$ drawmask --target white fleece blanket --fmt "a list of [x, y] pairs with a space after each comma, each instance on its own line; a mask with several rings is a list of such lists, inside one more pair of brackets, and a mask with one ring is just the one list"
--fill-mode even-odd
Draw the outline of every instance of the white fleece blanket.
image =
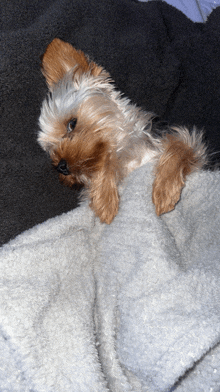
[[220, 392], [220, 180], [220, 173], [199, 172], [190, 176], [183, 191], [181, 200], [174, 211], [159, 218], [155, 214], [151, 199], [152, 181], [152, 166], [146, 165], [132, 173], [126, 180], [122, 191], [119, 214], [110, 226], [99, 223], [85, 202], [78, 209], [48, 221], [22, 234], [1, 249], [0, 266], [0, 392], [7, 392], [115, 392], [136, 391], [163, 392], [167, 391], [188, 392]]

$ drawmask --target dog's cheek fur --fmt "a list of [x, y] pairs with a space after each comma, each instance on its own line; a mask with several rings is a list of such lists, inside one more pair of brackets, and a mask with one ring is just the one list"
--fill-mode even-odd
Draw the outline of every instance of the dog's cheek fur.
[[155, 205], [157, 216], [173, 210], [176, 204], [180, 200], [181, 191], [185, 184], [186, 176], [197, 168], [197, 157], [193, 149], [173, 136], [169, 136], [162, 142], [164, 145], [164, 153], [160, 157], [155, 172], [156, 176], [153, 185], [152, 201]]

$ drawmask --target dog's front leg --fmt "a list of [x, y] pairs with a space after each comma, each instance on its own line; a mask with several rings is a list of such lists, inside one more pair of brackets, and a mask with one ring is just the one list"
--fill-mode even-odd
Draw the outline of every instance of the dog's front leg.
[[93, 179], [92, 177], [89, 193], [90, 201], [90, 207], [94, 210], [95, 214], [99, 217], [101, 222], [105, 223], [110, 224], [118, 212], [119, 204], [119, 199], [117, 183], [117, 171], [116, 164], [112, 160], [106, 160], [105, 164], [101, 170], [94, 174]]
[[159, 158], [155, 171], [155, 179], [153, 185], [152, 199], [155, 206], [157, 215], [161, 215], [174, 209], [176, 204], [180, 198], [182, 189], [185, 184], [186, 176], [198, 169], [202, 168], [206, 160], [205, 146], [202, 141], [202, 135], [197, 133], [194, 131], [191, 136], [187, 129], [183, 128], [178, 128], [175, 133], [168, 135], [162, 140], [163, 150]]

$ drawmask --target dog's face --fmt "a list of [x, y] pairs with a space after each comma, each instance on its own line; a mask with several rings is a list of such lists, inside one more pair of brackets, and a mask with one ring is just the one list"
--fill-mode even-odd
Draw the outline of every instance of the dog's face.
[[82, 52], [75, 49], [69, 44], [55, 38], [47, 49], [42, 59], [42, 70], [47, 82], [49, 93], [42, 106], [39, 122], [41, 130], [38, 137], [39, 144], [49, 153], [52, 160], [59, 173], [60, 179], [67, 185], [78, 183], [85, 185], [89, 190], [89, 195], [91, 202], [91, 206], [102, 221], [110, 223], [117, 212], [118, 206], [118, 196], [117, 187], [118, 177], [116, 153], [116, 147], [121, 134], [116, 132], [117, 125], [120, 121], [121, 112], [117, 108], [115, 100], [117, 94], [112, 87], [108, 73], [104, 69], [88, 59]]

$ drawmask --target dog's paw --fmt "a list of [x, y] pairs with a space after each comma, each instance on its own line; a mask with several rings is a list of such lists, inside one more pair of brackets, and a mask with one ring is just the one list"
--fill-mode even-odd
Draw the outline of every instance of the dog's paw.
[[155, 206], [157, 216], [172, 211], [175, 207], [180, 198], [182, 189], [184, 185], [184, 184], [179, 175], [179, 178], [171, 176], [167, 177], [169, 178], [156, 178], [153, 185], [152, 199]]
[[94, 211], [96, 216], [98, 216], [101, 222], [104, 223], [110, 224], [111, 223], [118, 212], [119, 203], [119, 199], [117, 191], [113, 192], [109, 192], [108, 197], [106, 198], [99, 197], [93, 197], [90, 204], [90, 208]]
[[180, 198], [183, 186], [184, 188], [186, 176], [196, 169], [198, 160], [198, 158], [192, 147], [177, 138], [177, 137], [168, 135], [164, 142], [165, 149], [161, 155], [155, 170], [155, 179], [153, 185], [152, 200], [155, 205], [157, 216], [168, 212], [174, 209]]
[[107, 157], [102, 169], [98, 171], [93, 177], [91, 181], [89, 193], [90, 201], [90, 206], [95, 213], [95, 215], [99, 217], [101, 222], [104, 223], [110, 224], [118, 212], [119, 204], [119, 197], [117, 183], [117, 171], [116, 167], [117, 163]]

